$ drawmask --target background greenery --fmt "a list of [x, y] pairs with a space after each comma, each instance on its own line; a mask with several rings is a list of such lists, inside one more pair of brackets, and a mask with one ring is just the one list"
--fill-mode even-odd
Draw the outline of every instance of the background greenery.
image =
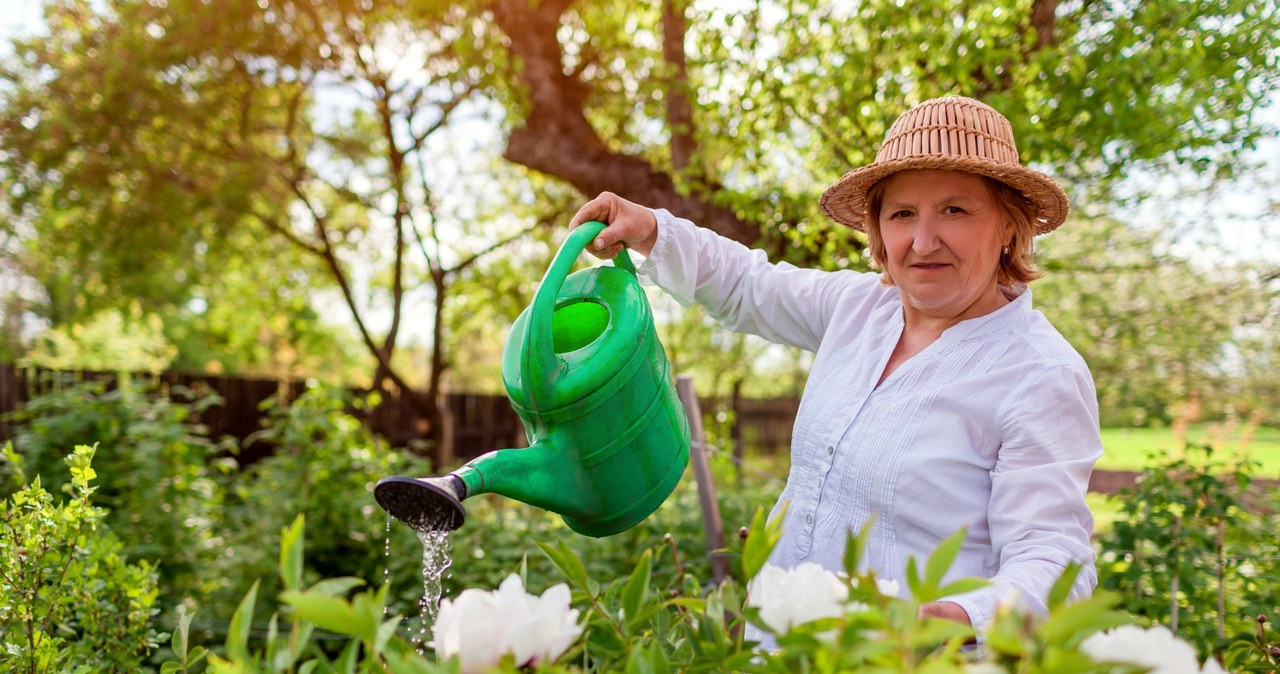
[[[1265, 582], [1275, 583], [1275, 537], [1264, 535], [1269, 501], [1240, 491], [1247, 477], [1277, 478], [1279, 272], [1274, 257], [1252, 248], [1278, 213], [1274, 109], [1280, 81], [1280, 7], [1267, 0], [1117, 3], [1040, 0], [716, 2], [344, 0], [60, 0], [43, 2], [41, 24], [7, 42], [0, 63], [0, 360], [57, 367], [248, 374], [411, 391], [430, 416], [442, 389], [496, 392], [500, 340], [531, 294], [577, 205], [602, 190], [675, 212], [783, 260], [829, 268], [867, 268], [862, 236], [828, 224], [815, 208], [822, 187], [872, 156], [890, 121], [916, 102], [945, 93], [978, 96], [1009, 115], [1025, 161], [1063, 181], [1075, 207], [1069, 224], [1039, 242], [1036, 303], [1088, 361], [1097, 383], [1108, 452], [1102, 467], [1146, 471], [1134, 494], [1102, 504], [1104, 578], [1135, 616], [1178, 625], [1205, 652], [1226, 653], [1245, 638], [1244, 612], [1266, 609]], [[1, 473], [6, 481], [5, 551], [79, 582], [62, 599], [43, 589], [40, 617], [12, 609], [33, 596], [6, 586], [0, 619], [26, 657], [87, 659], [105, 642], [124, 647], [103, 657], [120, 671], [165, 657], [151, 645], [188, 620], [191, 639], [210, 646], [266, 636], [274, 601], [240, 603], [251, 592], [270, 599], [283, 584], [274, 541], [299, 512], [308, 517], [306, 581], [347, 574], [388, 590], [392, 608], [415, 614], [418, 542], [401, 526], [389, 527], [368, 493], [377, 476], [437, 469], [371, 435], [348, 415], [341, 393], [320, 385], [298, 400], [275, 402], [261, 438], [277, 451], [242, 468], [236, 445], [187, 422], [213, 398], [89, 386], [65, 388], [31, 403]], [[675, 548], [697, 579], [711, 576], [690, 479], [651, 520], [623, 535], [595, 542], [571, 534], [555, 517], [492, 497], [469, 504], [470, 524], [454, 536], [456, 562], [444, 592], [487, 586], [523, 565], [535, 591], [560, 577], [531, 541], [562, 543], [605, 583], [632, 572], [643, 550]], [[807, 356], [718, 331], [701, 312], [652, 296], [675, 371], [694, 374], [700, 395], [794, 395], [805, 380]], [[741, 478], [718, 456], [715, 462], [728, 540], [756, 506], [773, 502], [786, 467], [775, 457], [751, 457]], [[63, 459], [75, 446], [96, 444], [97, 487], [90, 506], [87, 486], [67, 477]], [[135, 602], [124, 633], [94, 621], [104, 602]], [[1186, 440], [1217, 447], [1222, 466], [1183, 450]], [[660, 584], [680, 574], [669, 562], [652, 568]], [[59, 652], [60, 638], [85, 645]], [[444, 427], [432, 417], [428, 442]]]

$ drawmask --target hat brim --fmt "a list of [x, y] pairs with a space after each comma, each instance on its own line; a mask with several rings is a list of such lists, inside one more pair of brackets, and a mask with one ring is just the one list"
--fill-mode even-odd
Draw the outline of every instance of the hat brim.
[[1026, 167], [967, 157], [939, 156], [925, 157], [919, 156], [873, 163], [850, 172], [826, 189], [821, 197], [820, 206], [823, 212], [835, 221], [860, 231], [865, 231], [867, 207], [867, 192], [877, 182], [897, 172], [914, 169], [956, 170], [983, 175], [1007, 184], [1020, 192], [1036, 206], [1035, 222], [1037, 235], [1051, 232], [1064, 222], [1069, 211], [1069, 204], [1065, 193], [1057, 183], [1047, 176]]

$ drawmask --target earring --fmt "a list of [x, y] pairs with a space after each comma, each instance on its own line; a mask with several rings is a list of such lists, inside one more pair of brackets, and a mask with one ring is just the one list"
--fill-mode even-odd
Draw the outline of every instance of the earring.
[[1009, 257], [1009, 248], [1006, 244], [1006, 246], [1004, 246], [1002, 250], [1002, 254], [1007, 257], [1008, 255]]

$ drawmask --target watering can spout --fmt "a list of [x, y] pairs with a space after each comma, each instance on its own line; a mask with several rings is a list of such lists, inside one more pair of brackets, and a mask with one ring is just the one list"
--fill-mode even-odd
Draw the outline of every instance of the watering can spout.
[[453, 473], [465, 483], [468, 497], [480, 493], [496, 493], [549, 511], [570, 515], [585, 515], [591, 511], [592, 491], [584, 477], [581, 467], [570, 460], [571, 454], [555, 451], [548, 443], [538, 442], [526, 448], [504, 449], [489, 452], [471, 461]]
[[445, 476], [420, 478], [397, 476], [380, 479], [374, 490], [375, 499], [389, 514], [416, 529], [452, 530], [461, 526], [465, 518], [463, 500], [482, 493], [494, 493], [567, 516], [589, 517], [592, 511], [591, 492], [579, 468], [569, 461], [566, 454], [553, 452], [546, 444], [536, 443], [528, 448], [504, 449], [488, 452]]

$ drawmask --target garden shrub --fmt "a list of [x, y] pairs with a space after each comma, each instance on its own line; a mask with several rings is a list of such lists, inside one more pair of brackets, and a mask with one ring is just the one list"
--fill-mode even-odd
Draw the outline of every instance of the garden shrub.
[[84, 382], [63, 386], [29, 401], [14, 418], [20, 422], [15, 438], [16, 449], [23, 458], [26, 476], [45, 475], [47, 487], [54, 491], [65, 483], [55, 459], [77, 444], [93, 443], [100, 482], [94, 502], [107, 511], [106, 524], [120, 539], [125, 558], [157, 560], [163, 606], [170, 607], [180, 594], [200, 601], [223, 583], [222, 577], [204, 572], [221, 551], [222, 479], [235, 468], [228, 441], [216, 442], [207, 437], [207, 429], [191, 420], [219, 401], [216, 395], [199, 395], [183, 387], [174, 387], [167, 396], [137, 384], [108, 390], [103, 382]]
[[[17, 672], [137, 672], [141, 661], [157, 644], [157, 635], [151, 625], [158, 593], [155, 568], [147, 562], [126, 563], [121, 554], [123, 546], [104, 523], [105, 512], [92, 504], [94, 471], [91, 465], [95, 449], [80, 445], [65, 459], [71, 475], [66, 490], [71, 497], [59, 503], [38, 476], [0, 503], [0, 558], [6, 560], [0, 571], [0, 670]], [[16, 453], [6, 447], [6, 460], [12, 463], [22, 461]]]
[[1152, 622], [1172, 627], [1179, 636], [1193, 644], [1202, 655], [1223, 654], [1225, 664], [1234, 665], [1242, 654], [1252, 654], [1259, 640], [1258, 615], [1276, 616], [1280, 611], [1280, 541], [1274, 529], [1276, 506], [1280, 504], [1280, 488], [1260, 500], [1250, 489], [1256, 464], [1238, 460], [1226, 463], [1216, 458], [1210, 446], [1189, 445], [1183, 456], [1166, 457], [1153, 455], [1135, 485], [1112, 496], [1118, 512], [1110, 531], [1102, 537], [1099, 565], [1100, 587], [1113, 590], [1122, 598], [1121, 608]]

